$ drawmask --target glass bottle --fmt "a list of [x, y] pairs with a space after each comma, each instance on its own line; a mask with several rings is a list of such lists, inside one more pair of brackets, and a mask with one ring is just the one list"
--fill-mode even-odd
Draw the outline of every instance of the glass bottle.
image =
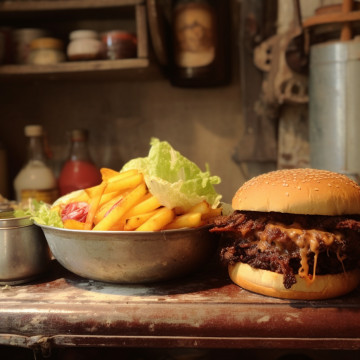
[[102, 180], [100, 171], [93, 162], [90, 155], [88, 141], [88, 131], [84, 129], [75, 129], [71, 131], [71, 143], [69, 156], [61, 170], [59, 178], [59, 187], [61, 196], [76, 190], [82, 189], [98, 185]]
[[229, 1], [203, 0], [178, 0], [173, 3], [172, 18], [173, 47], [170, 74], [171, 83], [176, 86], [189, 87], [201, 87], [223, 85], [229, 82], [230, 78], [230, 30]]
[[26, 163], [22, 168], [15, 178], [14, 182], [14, 186], [16, 194], [16, 200], [19, 202], [26, 202], [29, 198], [33, 198], [39, 201], [43, 201], [50, 204], [54, 202], [58, 196], [57, 184], [55, 176], [48, 164], [48, 160], [45, 153], [44, 142], [44, 134], [42, 126], [38, 125], [29, 125], [25, 127], [25, 135], [28, 140], [27, 155], [28, 159]]

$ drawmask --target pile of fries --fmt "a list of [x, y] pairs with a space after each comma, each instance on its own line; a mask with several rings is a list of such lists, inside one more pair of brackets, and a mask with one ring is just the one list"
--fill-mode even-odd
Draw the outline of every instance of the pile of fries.
[[202, 226], [210, 222], [212, 218], [221, 214], [222, 208], [212, 209], [206, 201], [202, 201], [191, 208], [186, 210], [179, 208], [170, 209], [161, 205], [158, 201], [149, 191], [147, 187], [142, 174], [136, 170], [129, 170], [121, 173], [107, 168], [101, 168], [102, 180], [101, 184], [81, 191], [77, 196], [71, 197], [65, 202], [53, 206], [60, 212], [68, 203], [87, 202], [89, 206], [85, 222], [72, 219], [63, 220], [64, 228], [80, 230], [109, 231], [156, 231], [169, 229], [192, 228]]

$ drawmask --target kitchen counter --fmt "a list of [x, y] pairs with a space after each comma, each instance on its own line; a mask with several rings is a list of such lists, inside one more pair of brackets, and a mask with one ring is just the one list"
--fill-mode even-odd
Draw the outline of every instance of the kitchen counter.
[[177, 280], [157, 284], [141, 285], [121, 285], [104, 283], [85, 279], [68, 272], [54, 260], [46, 276], [34, 282], [21, 285], [0, 287], [0, 345], [12, 345], [45, 351], [51, 347], [88, 346], [195, 348], [318, 349], [360, 349], [360, 290], [340, 298], [324, 301], [296, 301], [276, 299], [251, 293], [231, 283], [225, 271], [214, 264], [191, 276]]

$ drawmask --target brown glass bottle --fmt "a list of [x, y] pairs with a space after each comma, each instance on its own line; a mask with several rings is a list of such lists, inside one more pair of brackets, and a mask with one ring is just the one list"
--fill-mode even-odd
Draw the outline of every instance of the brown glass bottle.
[[189, 87], [202, 87], [224, 85], [230, 81], [230, 31], [229, 0], [175, 0], [173, 3], [172, 14], [172, 51], [170, 75], [171, 83], [176, 86]]

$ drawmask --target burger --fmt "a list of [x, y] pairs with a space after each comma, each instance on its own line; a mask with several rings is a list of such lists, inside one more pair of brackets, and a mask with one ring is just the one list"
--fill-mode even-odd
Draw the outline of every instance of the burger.
[[349, 293], [360, 284], [360, 186], [347, 176], [324, 170], [308, 169], [276, 170], [253, 178], [240, 187], [232, 199], [232, 206], [234, 210], [230, 215], [217, 217], [211, 231], [220, 234], [221, 238], [220, 258], [228, 268], [229, 275], [232, 281], [243, 288], [259, 294], [281, 298], [311, 300], [333, 298]]

